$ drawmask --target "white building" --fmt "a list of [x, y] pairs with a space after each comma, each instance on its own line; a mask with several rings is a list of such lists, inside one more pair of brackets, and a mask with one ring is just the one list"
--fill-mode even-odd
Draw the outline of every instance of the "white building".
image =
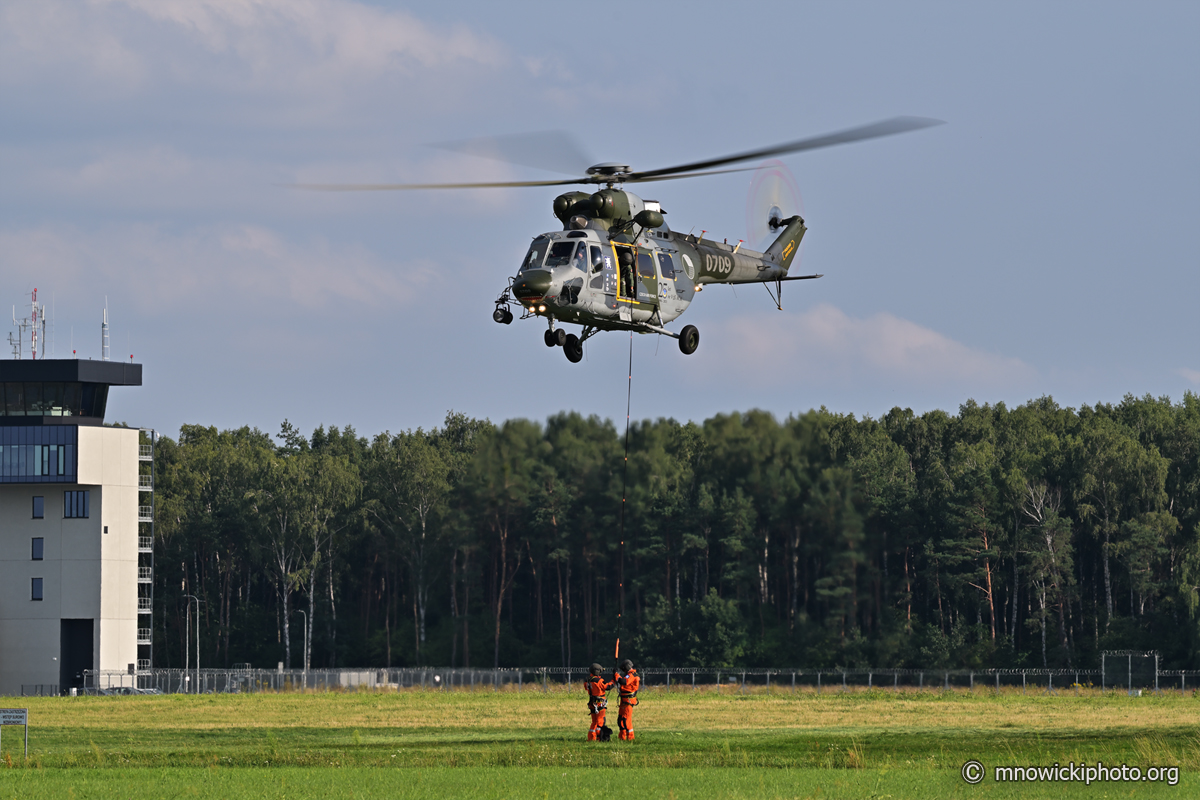
[[149, 554], [150, 538], [139, 536], [139, 519], [150, 515], [139, 503], [139, 491], [150, 490], [148, 477], [139, 477], [141, 452], [138, 429], [102, 426], [109, 385], [141, 385], [141, 364], [66, 360], [0, 361], [0, 695], [48, 693], [84, 686], [84, 670], [122, 670], [148, 667], [152, 603]]

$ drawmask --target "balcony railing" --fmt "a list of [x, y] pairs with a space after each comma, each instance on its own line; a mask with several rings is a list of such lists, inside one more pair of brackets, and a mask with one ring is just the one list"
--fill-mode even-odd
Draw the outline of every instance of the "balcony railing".
[[153, 603], [152, 598], [146, 597], [138, 597], [138, 613], [152, 613], [153, 609]]
[[138, 566], [138, 583], [151, 583], [153, 579], [153, 572], [151, 567], [145, 566]]
[[153, 506], [138, 506], [138, 522], [153, 522]]
[[138, 548], [139, 552], [144, 553], [152, 552], [153, 548], [153, 537], [149, 536], [138, 536]]
[[148, 474], [139, 474], [139, 490], [144, 491], [153, 491], [153, 476]]
[[137, 633], [137, 645], [152, 644], [152, 629], [148, 628], [138, 628]]
[[151, 445], [139, 444], [139, 460], [144, 461], [153, 461], [153, 446]]

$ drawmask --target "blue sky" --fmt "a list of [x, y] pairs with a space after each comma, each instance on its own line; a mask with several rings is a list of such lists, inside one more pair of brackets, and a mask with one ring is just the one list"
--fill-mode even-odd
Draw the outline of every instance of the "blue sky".
[[[567, 129], [599, 160], [652, 168], [779, 142], [904, 114], [942, 118], [947, 126], [788, 158], [809, 226], [800, 268], [826, 277], [786, 287], [782, 313], [759, 287], [712, 287], [680, 320], [700, 327], [700, 350], [684, 358], [671, 340], [634, 339], [634, 416], [702, 419], [717, 412], [763, 408], [782, 416], [816, 407], [877, 416], [897, 406], [955, 409], [967, 399], [1014, 404], [1049, 393], [1065, 405], [1118, 401], [1125, 393], [1180, 396], [1200, 389], [1200, 258], [1194, 241], [1200, 212], [1200, 6], [1193, 3], [605, 3], [359, 3], [330, 0], [117, 0], [90, 3], [8, 0], [0, 12], [0, 302], [21, 307], [34, 287], [53, 312], [55, 356], [98, 357], [101, 308], [108, 297], [114, 355], [145, 363], [145, 387], [114, 392], [109, 416], [173, 434], [183, 422], [277, 430], [279, 423], [352, 425], [362, 434], [438, 424], [449, 408], [496, 420], [574, 410], [619, 420], [624, 412], [628, 336], [598, 335], [577, 366], [543, 345], [538, 323], [493, 324], [490, 306], [535, 234], [555, 228], [551, 189], [343, 195], [290, 191], [286, 183], [540, 179], [553, 174], [424, 147], [425, 143], [526, 131]], [[743, 239], [750, 173], [651, 185], [642, 195], [661, 201], [673, 228]]]

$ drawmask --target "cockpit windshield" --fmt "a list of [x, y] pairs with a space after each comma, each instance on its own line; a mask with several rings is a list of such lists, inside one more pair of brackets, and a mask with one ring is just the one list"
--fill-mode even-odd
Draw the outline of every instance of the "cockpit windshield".
[[519, 271], [524, 271], [530, 269], [536, 269], [541, 267], [547, 250], [551, 242], [546, 239], [539, 238], [533, 242], [521, 266]]
[[577, 243], [573, 241], [560, 241], [552, 244], [544, 265], [548, 269], [564, 265], [570, 263], [573, 254]]

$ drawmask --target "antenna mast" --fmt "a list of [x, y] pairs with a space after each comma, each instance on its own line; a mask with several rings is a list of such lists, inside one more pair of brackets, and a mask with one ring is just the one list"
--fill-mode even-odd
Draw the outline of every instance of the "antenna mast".
[[[34, 288], [32, 294], [31, 329], [31, 354], [33, 360], [37, 360], [39, 333], [44, 347], [46, 335], [46, 330], [45, 309], [44, 304], [39, 306], [37, 299], [37, 289]], [[43, 351], [43, 359], [45, 354]]]
[[12, 316], [13, 320], [13, 324], [18, 330], [17, 334], [9, 333], [8, 340], [12, 350], [14, 360], [21, 360], [23, 353], [23, 342], [25, 330], [29, 324], [29, 319], [24, 319], [18, 320], [15, 315], [15, 306], [13, 306]]
[[102, 347], [101, 356], [103, 361], [109, 361], [109, 327], [108, 316], [107, 299], [106, 297], [101, 329], [102, 335]]

